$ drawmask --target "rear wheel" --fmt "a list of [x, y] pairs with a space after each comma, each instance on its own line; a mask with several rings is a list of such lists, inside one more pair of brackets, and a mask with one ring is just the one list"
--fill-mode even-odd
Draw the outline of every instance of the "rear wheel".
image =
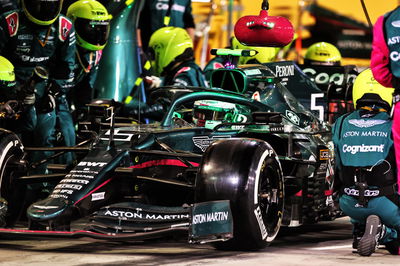
[[22, 160], [24, 155], [23, 146], [19, 138], [13, 133], [6, 130], [0, 129], [0, 197], [7, 201], [7, 205], [6, 224], [10, 226], [15, 223], [21, 211], [23, 204], [25, 192], [23, 188], [19, 186], [16, 179], [24, 173]]
[[240, 250], [257, 250], [265, 247], [273, 241], [279, 231], [282, 219], [284, 195], [282, 170], [276, 154], [271, 146], [264, 141], [252, 139], [233, 139], [214, 142], [205, 152], [196, 183], [196, 202], [215, 200], [230, 200], [234, 225], [234, 238], [225, 242], [218, 242], [214, 245], [219, 249]]

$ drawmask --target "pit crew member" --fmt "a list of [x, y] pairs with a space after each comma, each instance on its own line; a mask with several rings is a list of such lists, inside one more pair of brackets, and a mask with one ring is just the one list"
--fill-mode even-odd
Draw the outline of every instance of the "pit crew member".
[[353, 99], [356, 110], [337, 119], [333, 128], [333, 141], [335, 146], [336, 166], [336, 185], [339, 189], [339, 204], [344, 213], [349, 216], [354, 226], [353, 233], [354, 240], [353, 247], [357, 249], [359, 254], [363, 256], [370, 256], [379, 244], [384, 244], [391, 254], [400, 255], [399, 250], [400, 211], [399, 206], [399, 195], [397, 191], [397, 185], [396, 166], [393, 149], [393, 143], [391, 135], [392, 120], [389, 115], [393, 89], [386, 88], [381, 85], [373, 78], [371, 70], [367, 69], [360, 73], [355, 81], [353, 89]]
[[[4, 13], [0, 18], [0, 54], [6, 56], [14, 64], [17, 84], [22, 84], [29, 79], [33, 71], [36, 66], [41, 66], [49, 70], [49, 81], [38, 83], [35, 88], [36, 100], [35, 104], [37, 115], [37, 124], [33, 133], [26, 137], [31, 137], [30, 142], [24, 145], [44, 147], [49, 147], [53, 146], [55, 128], [56, 124], [55, 106], [57, 101], [59, 104], [68, 92], [67, 81], [73, 78], [73, 67], [75, 63], [75, 33], [71, 21], [62, 15], [60, 15], [62, 0], [47, 1], [43, 0], [22, 0], [21, 3], [22, 8], [17, 10]], [[52, 154], [51, 152], [34, 152], [31, 160], [38, 161]], [[45, 170], [44, 164], [42, 165], [39, 173]]]

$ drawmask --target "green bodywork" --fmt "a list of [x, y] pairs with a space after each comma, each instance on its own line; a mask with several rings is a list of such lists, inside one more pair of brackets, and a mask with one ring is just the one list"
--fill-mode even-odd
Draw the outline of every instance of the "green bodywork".
[[[125, 2], [110, 2], [105, 6], [113, 17], [111, 21], [110, 34], [108, 43], [103, 51], [103, 55], [99, 67], [98, 75], [95, 84], [95, 98], [100, 98], [113, 99], [122, 102], [124, 98], [130, 94], [135, 82], [141, 71], [136, 35], [137, 21], [140, 8], [144, 1], [142, 0], [137, 0], [127, 6]], [[139, 96], [139, 91], [134, 94]]]

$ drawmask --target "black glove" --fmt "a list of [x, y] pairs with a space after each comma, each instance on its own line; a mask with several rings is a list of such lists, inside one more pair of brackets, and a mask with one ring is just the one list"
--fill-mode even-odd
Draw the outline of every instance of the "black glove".
[[43, 113], [47, 113], [53, 111], [56, 107], [56, 100], [59, 95], [61, 90], [59, 85], [57, 84], [55, 80], [51, 80], [48, 84], [45, 91], [45, 94], [40, 101], [39, 107], [39, 111]]
[[47, 88], [46, 89], [46, 90], [48, 94], [53, 96], [53, 98], [57, 98], [57, 97], [60, 93], [61, 89], [59, 85], [57, 84], [55, 80], [51, 80], [48, 84]]
[[47, 79], [48, 79], [48, 73], [46, 69], [42, 67], [38, 66], [36, 67], [35, 67], [33, 72], [31, 76], [21, 87], [17, 89], [17, 99], [22, 103], [25, 105], [34, 105], [36, 100], [35, 93], [35, 88], [37, 84]]
[[56, 102], [55, 97], [51, 94], [47, 93], [49, 94], [44, 95], [41, 100], [39, 106], [39, 111], [42, 113], [48, 113], [54, 110], [56, 106]]

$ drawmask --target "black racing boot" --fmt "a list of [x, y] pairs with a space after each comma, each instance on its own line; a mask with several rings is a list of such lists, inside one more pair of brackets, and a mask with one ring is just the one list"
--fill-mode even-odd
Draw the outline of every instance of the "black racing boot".
[[386, 249], [388, 250], [390, 254], [395, 255], [400, 255], [400, 238], [398, 237], [397, 239], [386, 243], [385, 244]]
[[379, 240], [381, 240], [382, 239], [386, 229], [385, 228], [383, 224], [381, 223], [380, 218], [376, 215], [370, 215], [367, 219], [366, 224], [365, 231], [363, 235], [358, 244], [357, 250], [358, 250], [359, 255], [364, 256], [369, 256], [373, 253], [374, 253], [376, 249], [378, 246]]

